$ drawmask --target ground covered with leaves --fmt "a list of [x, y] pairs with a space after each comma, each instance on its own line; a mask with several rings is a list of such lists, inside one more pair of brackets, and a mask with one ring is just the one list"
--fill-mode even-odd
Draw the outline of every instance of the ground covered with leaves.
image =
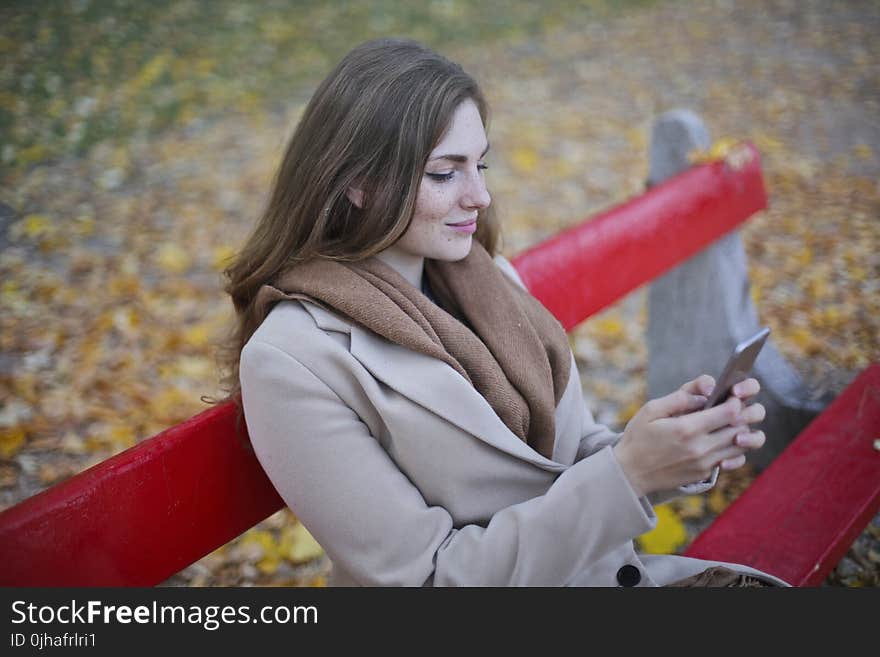
[[[451, 0], [415, 4], [399, 1], [354, 3], [100, 2], [5, 3], [0, 12], [0, 508], [5, 508], [207, 408], [200, 397], [221, 395], [214, 355], [232, 316], [219, 273], [258, 215], [285, 142], [316, 83], [352, 44], [379, 35], [408, 35], [426, 42], [463, 64], [483, 85], [492, 106], [489, 184], [504, 224], [504, 251], [509, 256], [577, 221], [644, 191], [650, 123], [661, 111], [682, 106], [700, 113], [714, 136], [751, 140], [761, 152], [771, 206], [743, 227], [755, 305], [779, 348], [815, 391], [838, 393], [868, 364], [880, 358], [880, 53], [880, 7], [868, 2], [524, 2], [467, 3]], [[619, 430], [645, 400], [645, 293], [640, 289], [571, 333], [588, 403], [599, 420]], [[286, 509], [175, 576], [168, 585], [322, 585], [332, 565], [302, 526]], [[746, 468], [722, 476], [714, 492], [661, 506], [659, 528], [639, 541], [649, 551], [678, 552], [749, 484], [755, 473]], [[880, 525], [875, 520], [826, 583], [844, 586], [880, 586]]]

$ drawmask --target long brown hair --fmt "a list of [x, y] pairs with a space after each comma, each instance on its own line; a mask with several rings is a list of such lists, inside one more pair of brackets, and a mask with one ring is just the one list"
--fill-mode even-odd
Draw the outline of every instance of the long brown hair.
[[[381, 39], [364, 43], [347, 54], [316, 90], [285, 150], [265, 208], [251, 235], [224, 274], [228, 280], [224, 290], [231, 296], [237, 316], [235, 327], [221, 360], [227, 375], [222, 381], [230, 396], [237, 399], [240, 351], [259, 325], [253, 306], [258, 290], [293, 264], [316, 258], [353, 261], [371, 257], [396, 242], [407, 231], [414, 213], [418, 189], [430, 153], [443, 136], [459, 103], [469, 98], [476, 103], [485, 126], [489, 110], [477, 82], [457, 64], [418, 43], [409, 40]], [[491, 255], [496, 253], [499, 231], [492, 212], [481, 209], [476, 237]], [[350, 187], [363, 191], [363, 201], [356, 207], [345, 194]]]

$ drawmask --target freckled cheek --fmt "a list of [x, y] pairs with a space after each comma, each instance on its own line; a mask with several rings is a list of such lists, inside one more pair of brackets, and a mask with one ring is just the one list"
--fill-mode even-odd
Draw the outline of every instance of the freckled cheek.
[[418, 215], [428, 222], [441, 222], [448, 216], [452, 206], [448, 194], [439, 189], [427, 189], [420, 197], [418, 201], [416, 211]]

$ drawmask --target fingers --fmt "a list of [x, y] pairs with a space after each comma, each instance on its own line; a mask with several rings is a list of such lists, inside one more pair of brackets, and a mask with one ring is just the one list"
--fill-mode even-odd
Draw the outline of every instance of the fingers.
[[734, 439], [734, 443], [736, 446], [748, 449], [759, 449], [765, 444], [766, 438], [764, 432], [759, 430], [760, 431], [748, 432], [742, 432], [737, 434]]
[[746, 462], [746, 458], [745, 455], [740, 455], [735, 457], [723, 460], [719, 465], [722, 470], [727, 471], [733, 470], [743, 466]]
[[708, 433], [729, 425], [744, 424], [741, 415], [743, 408], [742, 402], [737, 397], [731, 397], [724, 403], [711, 408], [691, 413], [682, 417], [672, 419], [668, 422], [675, 422], [680, 424], [675, 429], [680, 435], [693, 437], [704, 433]]
[[[723, 428], [709, 434], [706, 446], [707, 453], [713, 454], [733, 446], [745, 450], [759, 449], [763, 446], [766, 438], [762, 431], [751, 431], [747, 425], [736, 425]], [[716, 462], [725, 456], [716, 455]]]
[[660, 419], [673, 417], [680, 414], [693, 412], [703, 407], [707, 401], [706, 397], [689, 393], [682, 388], [666, 396], [647, 402], [643, 408], [646, 418], [649, 422]]
[[732, 394], [742, 400], [745, 400], [758, 394], [760, 390], [760, 384], [756, 378], [748, 378], [734, 385], [732, 390]]
[[[764, 433], [760, 431], [750, 432], [742, 430], [736, 434], [731, 443], [728, 443], [716, 451], [711, 458], [711, 462], [719, 465], [722, 470], [732, 470], [741, 467], [745, 464], [746, 460], [745, 452], [751, 450], [758, 449], [764, 445], [765, 441], [765, 437]], [[729, 433], [726, 429], [723, 433]]]
[[714, 378], [708, 374], [704, 374], [682, 385], [680, 389], [692, 395], [701, 395], [707, 397], [709, 396], [714, 388], [715, 382]]
[[766, 413], [765, 407], [759, 403], [755, 403], [745, 407], [740, 414], [743, 424], [755, 424], [764, 420]]

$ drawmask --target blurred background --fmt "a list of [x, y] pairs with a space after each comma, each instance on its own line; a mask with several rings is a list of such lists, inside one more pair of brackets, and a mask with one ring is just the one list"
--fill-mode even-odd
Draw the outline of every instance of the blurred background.
[[[749, 258], [752, 293], [762, 323], [771, 326], [776, 345], [815, 390], [838, 393], [880, 353], [880, 4], [872, 1], [545, 1], [374, 0], [362, 2], [186, 0], [4, 1], [0, 6], [0, 509], [6, 508], [207, 408], [201, 396], [220, 396], [215, 351], [233, 315], [219, 274], [259, 214], [284, 145], [316, 85], [354, 44], [377, 36], [408, 36], [422, 41], [462, 64], [482, 84], [492, 107], [488, 182], [503, 221], [504, 254], [512, 255], [569, 225], [644, 191], [651, 121], [664, 110], [681, 107], [699, 112], [713, 136], [751, 140], [761, 152], [771, 207], [748, 221], [741, 232]], [[588, 404], [599, 420], [619, 430], [645, 400], [645, 291], [638, 290], [571, 333]], [[282, 511], [169, 580], [168, 585], [323, 585], [332, 564], [290, 511]], [[640, 541], [647, 551], [678, 552], [748, 485], [755, 473], [748, 468], [724, 474], [714, 492], [660, 507], [661, 525]], [[825, 584], [839, 586], [878, 586], [880, 524], [876, 519]]]

